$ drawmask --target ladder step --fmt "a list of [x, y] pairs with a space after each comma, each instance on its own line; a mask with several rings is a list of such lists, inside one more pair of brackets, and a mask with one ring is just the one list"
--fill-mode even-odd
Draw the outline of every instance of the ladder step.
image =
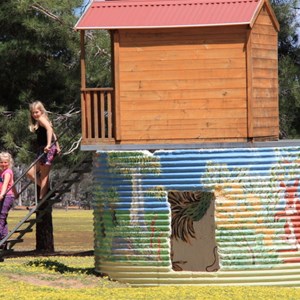
[[20, 229], [15, 231], [15, 233], [26, 233], [33, 232], [33, 229], [29, 228], [25, 228], [27, 229]]
[[51, 204], [53, 204], [58, 203], [62, 201], [60, 198], [56, 199], [57, 198], [52, 198], [54, 199], [50, 199], [47, 201]]
[[41, 222], [41, 220], [35, 218], [33, 219], [29, 219], [23, 222], [26, 223], [34, 224], [40, 222]]
[[51, 206], [47, 206], [47, 208], [41, 209], [36, 210], [35, 213], [42, 213], [51, 212], [52, 211], [52, 207]]
[[23, 239], [10, 239], [12, 240], [7, 240], [6, 243], [8, 244], [11, 243], [9, 244], [13, 243], [15, 244], [16, 243], [20, 243], [24, 241]]
[[88, 173], [92, 170], [90, 169], [77, 169], [79, 170], [75, 170], [72, 172], [81, 174]]
[[64, 193], [71, 192], [71, 189], [69, 188], [65, 188], [67, 189], [62, 189], [55, 191], [59, 194], [63, 194]]
[[93, 159], [91, 158], [87, 158], [83, 160], [82, 163], [82, 164], [85, 163], [92, 163], [93, 161]]
[[25, 223], [35, 223], [36, 221], [36, 219], [28, 219], [23, 222]]
[[5, 249], [0, 251], [2, 251], [2, 253], [0, 253], [0, 256], [3, 255], [11, 254], [15, 252], [14, 251], [13, 249]]
[[64, 180], [63, 183], [71, 183], [71, 184], [76, 182], [79, 180], [77, 179], [71, 179], [67, 180]]

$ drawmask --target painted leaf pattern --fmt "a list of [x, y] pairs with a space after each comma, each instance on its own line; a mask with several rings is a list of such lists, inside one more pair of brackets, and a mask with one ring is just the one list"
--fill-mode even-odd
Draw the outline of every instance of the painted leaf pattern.
[[206, 213], [209, 207], [214, 196], [214, 194], [210, 192], [201, 191], [189, 192], [171, 191], [169, 194], [169, 201], [171, 206], [172, 214], [172, 235], [175, 239], [183, 241], [189, 243], [190, 238], [195, 238], [195, 232], [193, 222], [199, 221]]

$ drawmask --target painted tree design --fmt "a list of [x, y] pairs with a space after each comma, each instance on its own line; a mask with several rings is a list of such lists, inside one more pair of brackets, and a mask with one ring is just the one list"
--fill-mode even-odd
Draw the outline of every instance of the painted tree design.
[[193, 222], [199, 221], [206, 213], [214, 197], [213, 193], [204, 191], [186, 192], [171, 191], [169, 194], [169, 202], [171, 206], [172, 216], [172, 235], [175, 239], [185, 241], [183, 242], [190, 243], [190, 238], [195, 238], [195, 232]]

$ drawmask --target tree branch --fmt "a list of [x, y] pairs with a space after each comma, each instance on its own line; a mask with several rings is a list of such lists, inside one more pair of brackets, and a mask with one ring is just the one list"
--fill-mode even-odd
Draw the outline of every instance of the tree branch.
[[77, 149], [79, 148], [81, 140], [82, 140], [82, 138], [81, 136], [78, 140], [73, 143], [72, 144], [68, 151], [65, 152], [61, 155], [68, 155], [72, 153]]
[[32, 8], [38, 11], [52, 19], [58, 22], [63, 25], [64, 23], [59, 17], [55, 15], [45, 8], [38, 4], [34, 4], [30, 6], [32, 7], [30, 8]]

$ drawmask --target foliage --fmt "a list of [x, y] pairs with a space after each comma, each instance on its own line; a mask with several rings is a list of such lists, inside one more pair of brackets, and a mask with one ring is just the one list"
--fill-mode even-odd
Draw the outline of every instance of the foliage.
[[[53, 179], [57, 180], [82, 157], [83, 152], [73, 150], [80, 147], [80, 116], [80, 34], [74, 30], [74, 26], [86, 7], [89, 1], [77, 0], [72, 1], [64, 0], [48, 0], [41, 2], [33, 0], [25, 0], [19, 1], [5, 0], [0, 2], [0, 79], [1, 83], [0, 102], [0, 151], [8, 151], [13, 155], [17, 175], [23, 174], [28, 167], [35, 158], [35, 151], [33, 147], [35, 135], [30, 133], [27, 127], [29, 118], [28, 105], [32, 101], [41, 100], [45, 105], [58, 136], [64, 155], [57, 158], [53, 167]], [[86, 43], [86, 51], [88, 66], [87, 85], [92, 86], [110, 86], [110, 38], [107, 32], [87, 32]], [[89, 207], [91, 198], [90, 185], [91, 178], [86, 176], [83, 187], [88, 189], [83, 193], [79, 187], [79, 196], [85, 207]]]
[[[80, 134], [80, 34], [74, 30], [74, 26], [89, 1], [77, 0], [46, 0], [42, 2], [31, 0], [14, 1], [10, 0], [2, 0], [0, 4], [0, 80], [1, 84], [0, 101], [0, 149], [10, 150], [15, 158], [18, 164], [27, 163], [32, 157], [26, 152], [30, 150], [30, 142], [34, 137], [26, 130], [28, 122], [28, 104], [33, 101], [40, 100], [44, 103], [55, 125], [60, 123], [61, 131], [65, 131], [65, 122], [70, 124], [74, 132], [69, 135]], [[111, 85], [110, 72], [110, 38], [106, 31], [87, 33], [86, 44], [86, 52], [89, 72], [87, 78], [87, 84], [91, 86], [107, 86]], [[77, 125], [68, 119], [76, 114]]]
[[282, 138], [290, 138], [299, 136], [300, 132], [300, 124], [299, 120], [300, 108], [300, 85], [299, 81], [300, 71], [300, 53], [298, 33], [299, 27], [299, 22], [297, 17], [299, 12], [299, 0], [272, 0], [273, 7], [277, 18], [280, 24], [280, 30], [278, 39], [279, 73], [279, 101], [280, 123], [280, 132]]
[[[30, 0], [17, 1], [5, 0], [0, 2], [0, 78], [1, 82], [0, 103], [0, 150], [10, 151], [15, 161], [15, 165], [18, 170], [17, 174], [23, 174], [26, 169], [35, 158], [35, 152], [33, 148], [33, 142], [35, 135], [30, 133], [27, 127], [29, 117], [28, 104], [37, 99], [44, 103], [54, 126], [64, 153], [69, 151], [72, 147], [72, 143], [80, 140], [80, 111], [79, 107], [80, 87], [80, 78], [79, 61], [80, 49], [79, 34], [73, 28], [83, 8], [81, 0], [67, 1], [49, 0], [41, 2]], [[71, 154], [57, 158], [54, 167], [60, 175], [62, 169], [70, 167], [80, 159], [81, 154], [70, 150]], [[75, 137], [71, 141], [70, 137]]]
[[0, 102], [6, 104], [9, 109], [15, 109], [35, 99], [40, 99], [48, 106], [55, 106], [73, 102], [79, 90], [79, 77], [78, 48], [79, 40], [78, 35], [71, 29], [76, 19], [72, 12], [75, 6], [81, 5], [81, 0], [75, 0], [71, 2], [66, 0], [52, 0], [44, 1], [42, 6], [38, 1], [31, 0], [17, 1], [5, 0], [0, 3], [0, 71], [0, 80], [2, 84]]
[[32, 0], [17, 1], [5, 0], [0, 2], [0, 78], [1, 84], [0, 102], [2, 114], [0, 132], [1, 139], [0, 147], [10, 151], [18, 164], [27, 163], [34, 157], [30, 153], [31, 142], [34, 137], [27, 129], [28, 119], [28, 103], [37, 100], [41, 100], [49, 111], [59, 112], [78, 107], [80, 86], [79, 69], [79, 36], [73, 29], [76, 18], [73, 12], [75, 7], [80, 5], [82, 0], [67, 1], [47, 0], [42, 3]]
[[300, 131], [300, 124], [298, 120], [300, 111], [300, 89], [299, 74], [300, 70], [298, 65], [294, 62], [292, 56], [283, 56], [279, 62], [279, 73], [280, 99], [279, 103], [280, 117], [280, 128], [282, 137], [296, 136], [300, 134], [299, 129]]
[[86, 52], [86, 78], [88, 87], [112, 87], [111, 68], [111, 40], [110, 35], [107, 31], [103, 30], [89, 30], [85, 36], [86, 44], [85, 48]]
[[[28, 123], [28, 112], [24, 110], [19, 110], [12, 114], [0, 118], [0, 133], [1, 131], [0, 140], [0, 145], [2, 145], [1, 149], [2, 148], [8, 151], [13, 155], [14, 159], [17, 164], [29, 163], [32, 159], [33, 150], [31, 146], [34, 138], [34, 135], [30, 133], [26, 126]], [[0, 107], [0, 113], [5, 111], [4, 107]], [[28, 132], [28, 134], [24, 134], [24, 130]], [[26, 123], [25, 128], [23, 127]]]

